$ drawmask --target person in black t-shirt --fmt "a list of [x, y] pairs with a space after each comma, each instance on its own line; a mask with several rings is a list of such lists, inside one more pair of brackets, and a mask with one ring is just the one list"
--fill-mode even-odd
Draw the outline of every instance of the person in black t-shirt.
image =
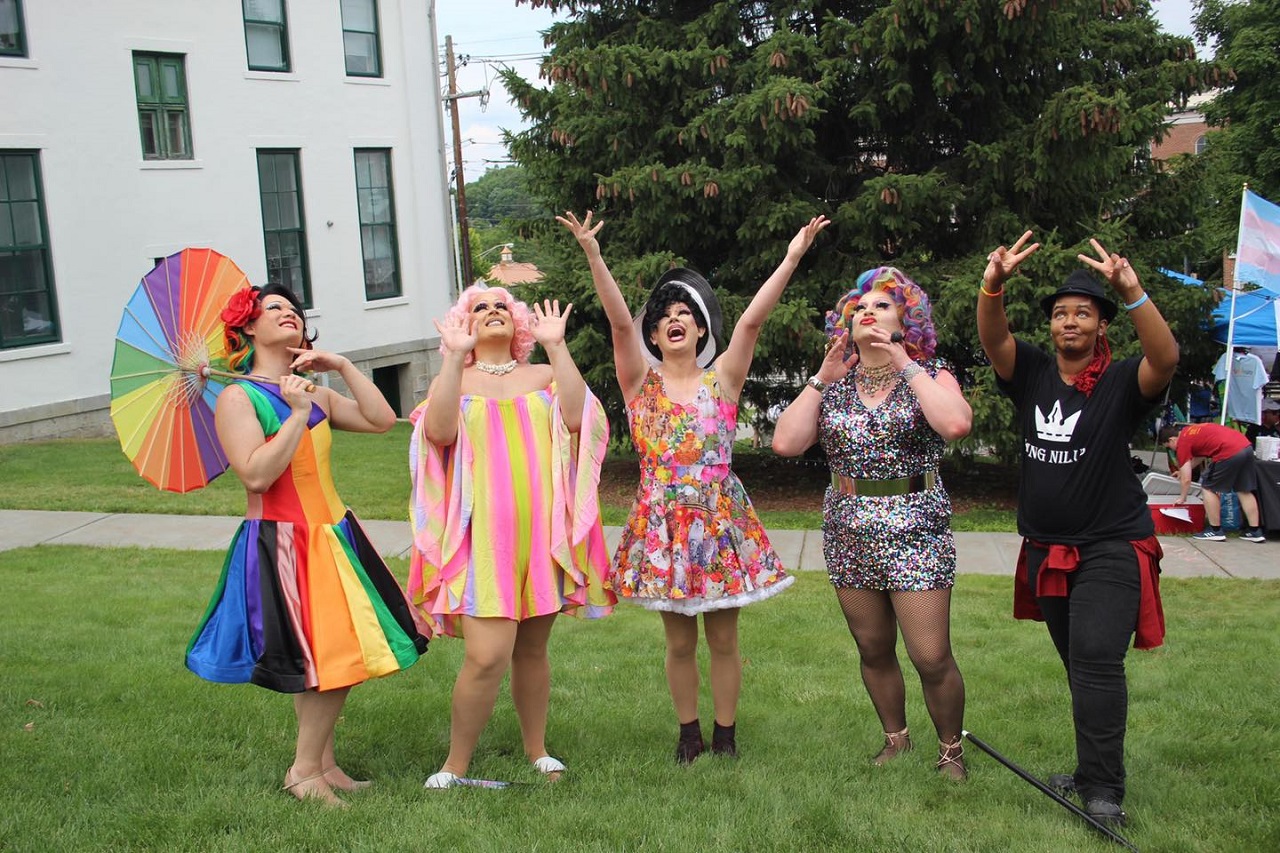
[[1066, 668], [1071, 692], [1077, 756], [1075, 773], [1050, 776], [1049, 785], [1079, 795], [1088, 813], [1109, 825], [1122, 825], [1126, 818], [1121, 806], [1126, 786], [1123, 753], [1128, 701], [1124, 662], [1132, 634], [1139, 649], [1161, 645], [1164, 631], [1158, 586], [1160, 548], [1143, 490], [1130, 468], [1128, 441], [1171, 380], [1178, 361], [1178, 344], [1127, 260], [1090, 241], [1098, 258], [1080, 254], [1079, 259], [1102, 275], [1121, 298], [1137, 332], [1144, 355], [1112, 362], [1106, 333], [1118, 307], [1088, 271], [1077, 270], [1041, 304], [1049, 320], [1053, 355], [1012, 337], [1001, 299], [1006, 281], [1038, 247], [1027, 230], [1010, 249], [1002, 246], [989, 256], [977, 305], [979, 339], [994, 369], [1000, 389], [1013, 400], [1023, 441], [1017, 526], [1024, 539], [1015, 588], [1015, 617], [1043, 619]]

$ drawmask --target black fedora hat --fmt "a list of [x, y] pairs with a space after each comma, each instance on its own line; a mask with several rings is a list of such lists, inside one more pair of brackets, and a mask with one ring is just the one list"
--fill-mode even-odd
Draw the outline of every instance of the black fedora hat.
[[1052, 317], [1053, 307], [1060, 296], [1075, 294], [1084, 295], [1093, 299], [1100, 305], [1105, 320], [1111, 323], [1117, 312], [1117, 305], [1113, 299], [1109, 297], [1099, 282], [1085, 270], [1076, 270], [1069, 275], [1061, 286], [1053, 293], [1041, 299], [1041, 305], [1047, 317]]
[[720, 305], [710, 285], [702, 275], [693, 270], [685, 268], [674, 268], [664, 273], [656, 282], [646, 303], [634, 317], [633, 322], [649, 359], [655, 366], [661, 363], [661, 349], [644, 333], [644, 319], [655, 297], [665, 285], [675, 285], [683, 289], [687, 295], [686, 304], [701, 315], [702, 324], [707, 330], [699, 346], [696, 361], [699, 367], [706, 368], [714, 361], [719, 352], [719, 345], [723, 332], [723, 317]]

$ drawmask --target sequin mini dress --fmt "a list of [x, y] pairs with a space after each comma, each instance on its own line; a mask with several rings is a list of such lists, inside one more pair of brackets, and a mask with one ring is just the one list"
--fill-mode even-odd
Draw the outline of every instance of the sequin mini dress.
[[[927, 490], [884, 496], [850, 495], [829, 486], [824, 499], [823, 548], [830, 581], [835, 587], [893, 591], [916, 591], [952, 588], [954, 584], [956, 553], [951, 526], [951, 504], [939, 475]], [[882, 402], [869, 409], [857, 394], [852, 370], [843, 379], [827, 387], [822, 398], [818, 424], [819, 438], [833, 474], [859, 479], [892, 480], [936, 471], [946, 443], [928, 423], [909, 384], [900, 381]], [[935, 358], [922, 363], [932, 377], [948, 365]]]

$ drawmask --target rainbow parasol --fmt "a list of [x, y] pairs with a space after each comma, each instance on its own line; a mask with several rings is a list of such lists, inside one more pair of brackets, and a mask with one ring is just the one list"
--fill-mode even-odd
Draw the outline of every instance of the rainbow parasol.
[[165, 491], [185, 492], [202, 487], [226, 470], [228, 462], [215, 433], [214, 410], [218, 394], [235, 375], [225, 372], [226, 351], [220, 314], [232, 293], [250, 284], [244, 272], [228, 258], [210, 249], [188, 248], [168, 257], [146, 274], [127, 304], [117, 333], [111, 376], [111, 416], [124, 452], [143, 477]]

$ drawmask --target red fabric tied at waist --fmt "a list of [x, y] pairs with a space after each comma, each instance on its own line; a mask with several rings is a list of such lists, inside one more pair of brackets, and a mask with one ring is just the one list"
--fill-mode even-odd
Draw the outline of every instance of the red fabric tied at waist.
[[[1068, 593], [1068, 575], [1079, 567], [1080, 557], [1077, 546], [1042, 543], [1024, 539], [1016, 563], [1013, 609], [1015, 619], [1044, 620], [1037, 602], [1037, 597], [1066, 597]], [[1137, 558], [1140, 582], [1140, 600], [1135, 632], [1134, 647], [1140, 649], [1151, 649], [1162, 645], [1165, 634], [1165, 622], [1159, 589], [1160, 559], [1163, 553], [1157, 537], [1153, 536], [1130, 542]], [[1037, 583], [1034, 592], [1030, 587], [1026, 552], [1028, 544], [1048, 552], [1037, 574]]]

